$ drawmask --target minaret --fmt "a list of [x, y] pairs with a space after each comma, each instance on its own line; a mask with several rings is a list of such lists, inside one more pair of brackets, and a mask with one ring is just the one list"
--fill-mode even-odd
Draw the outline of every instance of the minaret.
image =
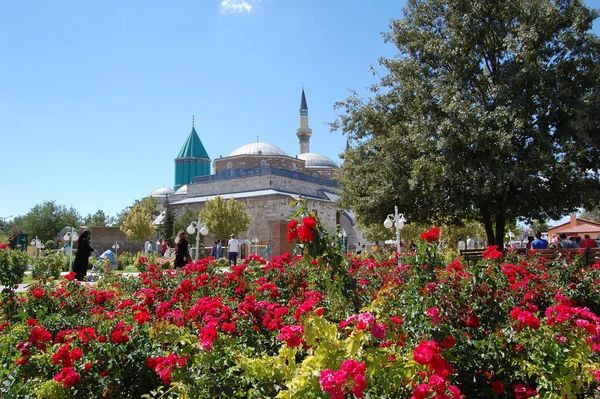
[[304, 91], [304, 87], [302, 87], [302, 92], [300, 110], [300, 126], [297, 130], [297, 135], [299, 139], [300, 149], [300, 154], [306, 153], [310, 153], [309, 142], [310, 138], [312, 135], [312, 129], [309, 128], [308, 121], [308, 108]]

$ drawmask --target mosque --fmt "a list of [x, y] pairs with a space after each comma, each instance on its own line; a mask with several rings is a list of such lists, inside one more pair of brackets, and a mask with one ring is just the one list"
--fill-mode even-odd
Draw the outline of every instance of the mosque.
[[[289, 206], [290, 201], [300, 198], [306, 199], [309, 209], [316, 211], [321, 222], [333, 233], [342, 232], [342, 241], [351, 249], [360, 239], [360, 232], [354, 229], [355, 222], [351, 213], [338, 209], [337, 204], [339, 186], [335, 178], [340, 172], [339, 166], [326, 156], [310, 151], [310, 140], [312, 133], [308, 120], [308, 107], [304, 90], [302, 89], [300, 109], [300, 122], [296, 132], [299, 142], [299, 154], [291, 156], [276, 146], [268, 143], [252, 142], [235, 149], [227, 156], [213, 159], [211, 172], [211, 160], [192, 123], [192, 129], [175, 160], [174, 189], [160, 188], [153, 191], [149, 196], [158, 198], [160, 205], [168, 198], [177, 216], [188, 210], [196, 211], [204, 208], [206, 202], [219, 196], [225, 199], [233, 198], [244, 203], [251, 222], [247, 231], [240, 233], [238, 237], [242, 242], [242, 255], [246, 255], [258, 249], [258, 255], [264, 255], [264, 244], [270, 243], [272, 256], [293, 251], [293, 245], [286, 240], [288, 217], [296, 210]], [[251, 247], [253, 238], [258, 238], [259, 246]], [[210, 235], [203, 241], [209, 245], [213, 240]], [[155, 223], [160, 223], [161, 215]]]

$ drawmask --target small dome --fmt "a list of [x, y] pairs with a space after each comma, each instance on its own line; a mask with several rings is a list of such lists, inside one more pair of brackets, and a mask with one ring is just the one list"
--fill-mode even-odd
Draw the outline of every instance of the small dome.
[[305, 168], [340, 168], [337, 164], [329, 158], [323, 155], [315, 153], [304, 153], [299, 155], [298, 153], [297, 158], [305, 161]]
[[176, 191], [175, 191], [174, 195], [187, 195], [188, 185], [183, 185]]
[[229, 157], [243, 155], [271, 155], [288, 156], [285, 152], [279, 148], [273, 145], [266, 143], [257, 142], [253, 142], [242, 146], [238, 148], [229, 154]]
[[150, 193], [149, 197], [160, 198], [162, 198], [176, 194], [175, 193], [175, 191], [171, 189], [166, 187], [162, 187], [155, 190]]

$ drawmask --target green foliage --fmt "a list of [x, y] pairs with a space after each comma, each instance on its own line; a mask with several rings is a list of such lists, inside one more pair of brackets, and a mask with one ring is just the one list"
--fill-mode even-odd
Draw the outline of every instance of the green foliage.
[[187, 227], [189, 226], [191, 222], [197, 222], [198, 218], [199, 211], [187, 210], [179, 216], [175, 221], [173, 225], [173, 231], [175, 235], [182, 231], [186, 232]]
[[168, 241], [171, 246], [173, 244], [174, 234], [175, 228], [174, 230], [175, 214], [173, 209], [170, 205], [169, 198], [167, 197], [164, 204], [164, 209], [165, 215], [163, 219], [160, 227], [160, 231], [162, 235], [162, 238]]
[[34, 259], [31, 272], [34, 279], [46, 280], [49, 279], [59, 279], [61, 271], [68, 271], [69, 267], [69, 257], [62, 252], [45, 251], [43, 255]]
[[31, 259], [25, 251], [19, 250], [10, 250], [8, 247], [0, 250], [0, 285], [6, 286], [7, 288], [11, 288], [21, 283], [26, 269]]
[[600, 40], [589, 31], [598, 14], [578, 1], [569, 2], [512, 0], [498, 2], [483, 0], [467, 2], [440, 0], [409, 1], [401, 19], [392, 21], [386, 40], [398, 48], [397, 56], [379, 61], [386, 72], [379, 83], [371, 88], [373, 96], [365, 101], [356, 94], [336, 106], [344, 110], [332, 127], [348, 134], [353, 146], [345, 151], [342, 178], [342, 206], [353, 210], [364, 223], [381, 223], [392, 204], [397, 204], [410, 221], [450, 224], [459, 219], [476, 219], [484, 223], [488, 243], [503, 245], [506, 221], [517, 218], [550, 220], [596, 201], [600, 185], [597, 173], [600, 156], [598, 136], [600, 92], [596, 89], [600, 76]]
[[48, 250], [52, 250], [56, 249], [56, 244], [54, 240], [48, 240], [44, 245], [45, 249]]
[[79, 213], [73, 208], [68, 208], [62, 205], [58, 205], [55, 201], [47, 201], [36, 205], [22, 218], [22, 227], [23, 231], [32, 237], [37, 236], [43, 242], [54, 239], [54, 237], [60, 230], [66, 226], [79, 226], [81, 219]]
[[116, 224], [116, 219], [112, 217], [105, 214], [103, 210], [99, 210], [93, 214], [89, 214], [84, 218], [83, 223], [86, 227], [99, 226], [112, 226]]
[[202, 220], [207, 226], [211, 235], [218, 240], [223, 240], [228, 238], [232, 234], [236, 235], [247, 230], [250, 223], [250, 217], [245, 211], [245, 204], [232, 198], [228, 200], [225, 200], [219, 196], [214, 199], [206, 202], [206, 207], [200, 211]]
[[148, 197], [141, 200], [136, 200], [133, 206], [128, 210], [126, 212], [120, 228], [127, 236], [131, 241], [143, 241], [149, 239], [153, 235], [156, 230], [156, 226], [153, 223], [153, 216], [158, 215], [157, 199]]

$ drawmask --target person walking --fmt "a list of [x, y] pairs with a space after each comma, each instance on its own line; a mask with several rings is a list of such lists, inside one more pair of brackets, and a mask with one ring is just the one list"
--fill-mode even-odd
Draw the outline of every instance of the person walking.
[[175, 268], [180, 269], [188, 263], [189, 244], [186, 238], [186, 233], [182, 231], [178, 235], [179, 240], [175, 247], [176, 254], [175, 261]]
[[271, 243], [267, 242], [265, 248], [265, 258], [266, 260], [270, 260], [271, 251], [270, 244]]
[[236, 236], [232, 234], [230, 239], [228, 243], [229, 253], [229, 258], [228, 265], [230, 266], [233, 260], [234, 267], [235, 266], [236, 266], [239, 249], [239, 241], [234, 237]]
[[460, 254], [460, 251], [464, 251], [465, 249], [465, 243], [461, 237], [459, 237], [458, 240], [458, 249]]
[[157, 254], [158, 255], [162, 255], [162, 240], [160, 239], [159, 238], [156, 242], [155, 250]]
[[88, 268], [89, 264], [89, 255], [96, 250], [90, 246], [90, 232], [86, 229], [79, 237], [78, 241], [78, 246], [73, 266], [73, 270], [76, 274], [76, 280], [83, 281], [87, 273]]
[[471, 237], [469, 236], [466, 243], [466, 248], [471, 250], [474, 249], [475, 249], [475, 240]]
[[168, 247], [167, 240], [163, 240], [162, 244], [161, 251], [162, 256], [164, 256], [168, 249]]

